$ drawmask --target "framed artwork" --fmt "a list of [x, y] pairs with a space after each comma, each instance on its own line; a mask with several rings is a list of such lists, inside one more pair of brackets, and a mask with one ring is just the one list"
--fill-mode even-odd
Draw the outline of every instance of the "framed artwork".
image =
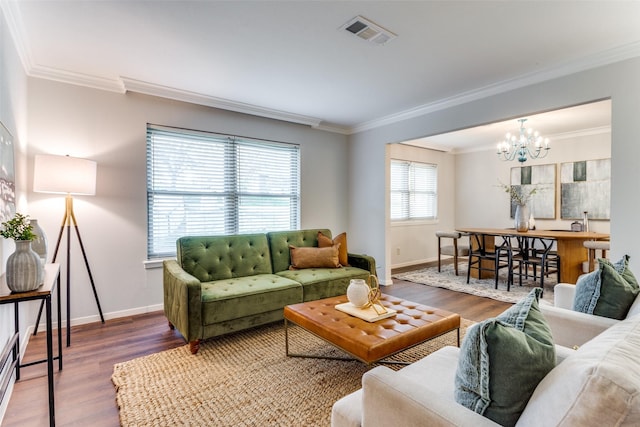
[[[530, 213], [537, 219], [555, 219], [556, 213], [555, 209], [556, 191], [556, 164], [548, 164], [546, 165], [541, 165], [517, 167], [511, 168], [510, 185], [516, 189], [520, 194], [528, 194], [534, 189], [536, 190], [527, 204]], [[511, 202], [511, 217], [514, 218], [516, 206], [514, 202]]]
[[0, 121], [0, 222], [4, 222], [12, 218], [15, 214], [15, 181], [14, 158], [14, 152], [13, 139], [11, 135], [4, 125]]
[[589, 219], [600, 220], [610, 220], [611, 166], [611, 158], [574, 162], [562, 163], [560, 172], [561, 180], [561, 219], [581, 219], [587, 210]]

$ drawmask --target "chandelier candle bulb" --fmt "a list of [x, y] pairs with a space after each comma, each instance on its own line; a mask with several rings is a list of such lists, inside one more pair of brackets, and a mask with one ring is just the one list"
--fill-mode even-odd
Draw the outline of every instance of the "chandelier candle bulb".
[[525, 129], [524, 124], [528, 119], [519, 119], [520, 125], [520, 130], [519, 137], [510, 133], [507, 133], [504, 140], [498, 143], [498, 151], [497, 153], [501, 160], [510, 161], [516, 159], [521, 163], [526, 162], [528, 158], [536, 159], [545, 157], [550, 149], [549, 144], [549, 138], [543, 139], [539, 132], [535, 131], [531, 128]]

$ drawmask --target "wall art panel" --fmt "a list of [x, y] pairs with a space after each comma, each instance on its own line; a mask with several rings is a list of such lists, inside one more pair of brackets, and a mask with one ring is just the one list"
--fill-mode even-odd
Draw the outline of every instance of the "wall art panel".
[[4, 125], [0, 122], [0, 222], [4, 222], [12, 218], [15, 214], [15, 182], [14, 159], [14, 152], [13, 139], [11, 135]]
[[[530, 211], [536, 219], [554, 219], [556, 215], [555, 205], [556, 195], [556, 164], [548, 164], [546, 165], [540, 165], [519, 167], [515, 167], [511, 169], [510, 185], [516, 189], [521, 194], [528, 194], [535, 188], [536, 192], [531, 197], [527, 205]], [[511, 217], [513, 218], [515, 214], [515, 203], [511, 202]]]
[[583, 219], [583, 213], [587, 210], [589, 219], [600, 220], [610, 220], [610, 193], [611, 159], [599, 159], [586, 161], [561, 163], [561, 219]]

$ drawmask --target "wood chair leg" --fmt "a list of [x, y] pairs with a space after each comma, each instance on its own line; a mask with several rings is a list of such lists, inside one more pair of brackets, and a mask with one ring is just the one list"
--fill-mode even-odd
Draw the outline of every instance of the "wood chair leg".
[[457, 276], [459, 275], [458, 266], [458, 259], [457, 255], [454, 255], [454, 267], [455, 275]]
[[454, 267], [455, 275], [458, 276], [458, 254], [457, 239], [453, 239], [454, 251]]
[[442, 238], [438, 237], [438, 272], [441, 272], [441, 239]]

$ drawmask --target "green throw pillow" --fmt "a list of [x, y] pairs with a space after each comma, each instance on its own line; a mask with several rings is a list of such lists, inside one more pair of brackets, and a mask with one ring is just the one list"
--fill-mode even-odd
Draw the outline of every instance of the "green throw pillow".
[[[634, 275], [628, 267], [630, 256], [625, 254], [618, 262], [613, 265], [617, 272], [621, 274], [626, 281], [632, 286], [636, 288], [640, 289], [640, 285]], [[609, 262], [605, 259], [601, 260], [605, 262]]]
[[511, 426], [515, 425], [537, 385], [555, 365], [555, 349], [550, 329], [538, 306], [538, 301], [542, 292], [541, 288], [535, 288], [529, 295], [497, 317], [488, 319], [469, 328], [461, 347], [455, 381], [455, 398], [458, 403], [504, 426]]
[[573, 310], [620, 320], [624, 319], [640, 290], [640, 286], [635, 277], [628, 267], [630, 257], [626, 255], [614, 264], [605, 259], [598, 259], [599, 268], [594, 271], [579, 278], [576, 284], [576, 290], [574, 299]]
[[595, 315], [621, 320], [625, 318], [632, 304], [640, 291], [640, 288], [633, 274], [628, 268], [628, 258], [626, 255], [620, 263], [613, 264], [603, 259], [598, 260], [601, 273], [599, 297], [593, 311]]

